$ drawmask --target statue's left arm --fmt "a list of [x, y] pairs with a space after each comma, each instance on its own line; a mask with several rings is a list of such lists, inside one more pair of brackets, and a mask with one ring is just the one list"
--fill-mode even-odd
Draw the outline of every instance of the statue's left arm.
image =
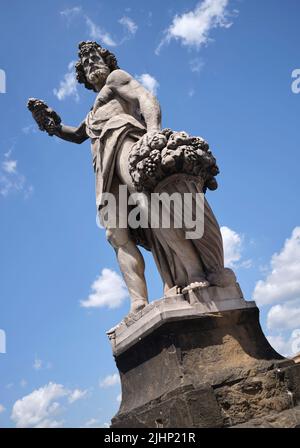
[[159, 132], [161, 129], [161, 110], [157, 99], [136, 80], [126, 72], [122, 70], [114, 70], [109, 76], [105, 87], [107, 94], [109, 89], [113, 94], [119, 96], [128, 102], [138, 107], [145, 121], [147, 130], [149, 132]]

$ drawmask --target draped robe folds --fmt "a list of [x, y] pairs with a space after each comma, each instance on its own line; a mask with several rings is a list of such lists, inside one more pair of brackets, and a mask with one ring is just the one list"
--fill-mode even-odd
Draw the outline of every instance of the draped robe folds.
[[[93, 163], [95, 174], [96, 200], [97, 210], [99, 210], [102, 194], [110, 192], [113, 179], [116, 174], [117, 153], [121, 150], [126, 137], [137, 142], [147, 131], [144, 125], [131, 115], [124, 113], [119, 114], [107, 119], [103, 119], [98, 109], [89, 113], [86, 118], [86, 134], [91, 138]], [[164, 283], [165, 292], [175, 286], [186, 286], [189, 282], [187, 272], [179, 254], [174, 249], [174, 241], [179, 238], [184, 238], [184, 227], [181, 232], [176, 229], [155, 229], [149, 228], [129, 229], [136, 244], [141, 245], [151, 251]], [[213, 284], [217, 284], [221, 286], [224, 267], [223, 244], [219, 226], [205, 198], [204, 215], [204, 233], [201, 239], [189, 240], [192, 250], [196, 252], [199, 263], [199, 269], [203, 270], [208, 280]], [[170, 237], [165, 238], [167, 230]]]

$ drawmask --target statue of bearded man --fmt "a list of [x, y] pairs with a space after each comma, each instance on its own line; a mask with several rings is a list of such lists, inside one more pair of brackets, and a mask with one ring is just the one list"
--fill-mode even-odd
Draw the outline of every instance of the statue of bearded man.
[[[98, 43], [88, 41], [79, 43], [79, 60], [76, 66], [77, 80], [87, 88], [96, 92], [97, 96], [94, 105], [82, 123], [77, 127], [62, 125], [60, 117], [40, 100], [29, 99], [28, 106], [40, 128], [49, 134], [74, 143], [82, 143], [90, 137], [96, 182], [96, 199], [97, 209], [101, 209], [103, 193], [113, 193], [118, 205], [119, 185], [127, 185], [128, 193], [137, 192], [129, 168], [129, 157], [134, 144], [146, 135], [151, 136], [161, 132], [161, 110], [157, 99], [129, 74], [118, 67], [116, 57], [106, 49], [102, 48]], [[147, 288], [144, 274], [145, 264], [137, 244], [142, 242], [144, 246], [151, 250], [164, 283], [164, 293], [193, 285], [200, 287], [207, 287], [211, 284], [222, 286], [235, 280], [224, 270], [223, 247], [219, 227], [206, 201], [205, 202], [205, 219], [209, 224], [200, 241], [187, 240], [183, 237], [178, 237], [178, 231], [175, 238], [158, 238], [152, 228], [142, 231], [142, 237], [138, 238], [129, 226], [125, 227], [106, 225], [106, 236], [116, 253], [117, 259], [131, 298], [131, 312], [136, 313], [148, 304]], [[124, 221], [123, 211], [120, 207], [117, 211], [117, 222]]]

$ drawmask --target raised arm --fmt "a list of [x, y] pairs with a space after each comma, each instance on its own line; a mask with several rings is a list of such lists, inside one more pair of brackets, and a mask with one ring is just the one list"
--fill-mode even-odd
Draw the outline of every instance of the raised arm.
[[41, 100], [39, 100], [32, 98], [28, 102], [28, 108], [31, 112], [34, 118], [38, 125], [40, 130], [45, 131], [51, 136], [55, 135], [60, 138], [71, 142], [80, 144], [81, 143], [88, 139], [86, 132], [85, 122], [84, 121], [77, 127], [67, 126], [61, 123], [61, 119], [55, 111], [48, 107], [46, 103]]
[[114, 70], [109, 76], [106, 83], [106, 87], [110, 89], [113, 93], [118, 95], [128, 102], [130, 102], [138, 107], [145, 120], [146, 126], [148, 132], [156, 132], [161, 130], [161, 111], [160, 106], [155, 96], [153, 95], [147, 90], [136, 80], [126, 72], [122, 70]]

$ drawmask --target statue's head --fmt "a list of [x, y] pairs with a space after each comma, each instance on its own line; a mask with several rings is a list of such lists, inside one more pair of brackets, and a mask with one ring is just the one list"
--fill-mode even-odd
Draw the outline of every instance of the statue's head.
[[88, 41], [84, 41], [79, 44], [79, 53], [78, 51], [79, 60], [76, 64], [75, 67], [77, 75], [77, 79], [79, 83], [83, 83], [87, 89], [99, 91], [105, 83], [108, 76], [113, 70], [118, 69], [117, 60], [114, 54], [102, 47], [96, 42]]

